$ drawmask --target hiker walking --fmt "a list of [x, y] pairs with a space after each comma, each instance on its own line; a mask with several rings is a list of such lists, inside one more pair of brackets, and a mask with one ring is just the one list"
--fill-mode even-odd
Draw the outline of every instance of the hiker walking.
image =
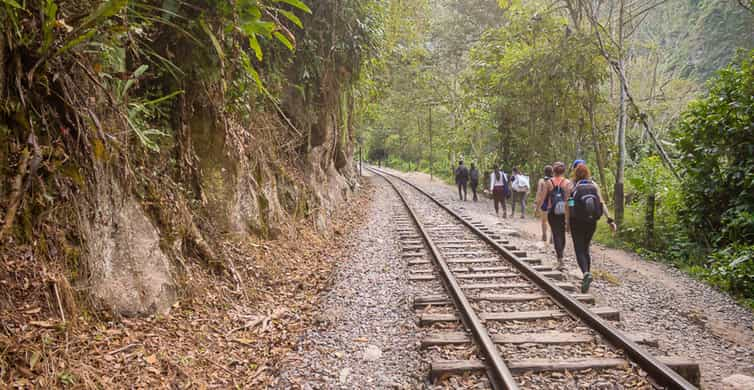
[[458, 166], [455, 171], [455, 179], [458, 189], [460, 200], [465, 201], [467, 197], [467, 184], [469, 177], [469, 172], [461, 159]]
[[577, 262], [583, 274], [581, 289], [582, 293], [587, 293], [593, 279], [590, 269], [591, 264], [590, 249], [590, 244], [595, 231], [597, 222], [603, 215], [607, 217], [607, 222], [613, 232], [617, 230], [614, 220], [610, 217], [605, 203], [598, 186], [591, 178], [591, 174], [584, 160], [578, 160], [574, 163], [573, 184], [566, 210], [566, 229], [571, 231]]
[[490, 190], [493, 196], [493, 201], [496, 214], [498, 217], [500, 205], [502, 208], [503, 218], [507, 218], [506, 199], [510, 195], [510, 190], [508, 186], [508, 177], [504, 172], [497, 167], [496, 166], [490, 176]]
[[554, 162], [552, 168], [552, 177], [545, 182], [544, 190], [546, 194], [546, 199], [547, 206], [546, 210], [547, 220], [550, 227], [553, 243], [556, 254], [559, 269], [564, 269], [564, 263], [563, 259], [564, 255], [566, 226], [567, 201], [571, 190], [571, 182], [564, 175], [566, 170], [564, 162]]
[[526, 199], [529, 192], [529, 177], [521, 173], [515, 166], [512, 171], [511, 182], [511, 187], [513, 191], [513, 198], [511, 206], [511, 212], [512, 216], [515, 216], [515, 212], [516, 204], [519, 203], [521, 207], [521, 219], [525, 218]]
[[470, 186], [473, 196], [473, 200], [475, 203], [478, 199], [477, 193], [477, 189], [479, 182], [479, 177], [480, 173], [474, 163], [471, 163], [471, 167], [469, 172]]
[[547, 242], [547, 232], [549, 228], [547, 214], [548, 216], [548, 195], [546, 183], [553, 177], [553, 167], [547, 164], [544, 168], [544, 177], [538, 180], [537, 191], [535, 197], [536, 214], [540, 217], [540, 221], [542, 234], [542, 241]]

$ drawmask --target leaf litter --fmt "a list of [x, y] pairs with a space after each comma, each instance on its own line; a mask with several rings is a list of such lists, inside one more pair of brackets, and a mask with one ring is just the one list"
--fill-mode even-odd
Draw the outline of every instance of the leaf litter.
[[[180, 298], [169, 315], [140, 318], [115, 318], [108, 313], [90, 308], [61, 311], [72, 302], [61, 303], [52, 286], [71, 274], [61, 266], [51, 269], [56, 263], [37, 257], [33, 247], [13, 246], [3, 249], [0, 260], [0, 383], [19, 388], [47, 388], [58, 387], [81, 388], [263, 388], [275, 378], [281, 359], [294, 348], [301, 334], [316, 321], [321, 291], [329, 286], [334, 268], [347, 250], [348, 237], [364, 219], [373, 195], [373, 188], [367, 182], [362, 190], [331, 216], [331, 231], [318, 233], [310, 220], [277, 240], [256, 240], [222, 239], [221, 245], [226, 256], [230, 256], [244, 282], [242, 291], [238, 291], [236, 280], [214, 274], [201, 264], [189, 263]], [[86, 303], [86, 294], [78, 285], [73, 291]]]

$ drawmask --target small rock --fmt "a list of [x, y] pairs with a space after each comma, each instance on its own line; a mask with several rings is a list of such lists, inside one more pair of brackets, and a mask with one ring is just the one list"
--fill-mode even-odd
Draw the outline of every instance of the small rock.
[[754, 389], [754, 378], [752, 377], [740, 374], [736, 374], [728, 377], [722, 380], [723, 388], [725, 390], [747, 390]]
[[365, 350], [363, 354], [363, 359], [367, 361], [376, 361], [380, 359], [382, 355], [382, 351], [376, 346], [372, 345], [368, 345]]
[[341, 384], [343, 384], [347, 383], [348, 378], [351, 372], [351, 368], [349, 368], [348, 367], [340, 370], [339, 376], [339, 380]]

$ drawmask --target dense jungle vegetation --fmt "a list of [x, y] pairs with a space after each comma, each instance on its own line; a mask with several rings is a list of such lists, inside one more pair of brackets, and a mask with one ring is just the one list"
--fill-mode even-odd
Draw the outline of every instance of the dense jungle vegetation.
[[629, 247], [649, 257], [670, 262], [746, 300], [754, 302], [754, 106], [754, 14], [748, 1], [628, 0], [600, 1], [566, 0], [528, 2], [485, 0], [427, 0], [392, 4], [386, 13], [384, 48], [365, 70], [369, 74], [360, 85], [359, 141], [368, 159], [406, 170], [421, 170], [448, 179], [457, 160], [476, 162], [484, 172], [499, 163], [507, 171], [517, 165], [537, 180], [545, 163], [586, 158], [615, 211], [621, 229], [617, 238], [600, 229], [597, 237], [604, 243]]

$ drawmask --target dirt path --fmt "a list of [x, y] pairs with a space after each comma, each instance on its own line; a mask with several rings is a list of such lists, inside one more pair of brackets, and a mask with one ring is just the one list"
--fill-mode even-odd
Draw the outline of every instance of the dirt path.
[[[651, 348], [657, 355], [682, 356], [700, 361], [702, 365], [702, 385], [708, 389], [723, 388], [721, 381], [732, 374], [754, 375], [754, 316], [751, 311], [739, 305], [728, 296], [667, 265], [642, 259], [637, 255], [625, 251], [593, 245], [593, 267], [596, 278], [592, 292], [600, 302], [621, 310], [623, 317], [622, 327], [628, 332], [650, 334], [660, 340], [659, 347]], [[517, 230], [519, 238], [516, 244], [554, 264], [555, 260], [551, 245], [541, 242], [540, 220], [530, 217], [525, 219], [515, 218], [502, 219], [495, 217], [491, 202], [485, 198], [479, 202], [460, 202], [455, 188], [435, 180], [430, 182], [428, 175], [413, 172], [403, 176], [440, 197], [451, 201], [451, 207], [465, 210], [475, 218], [490, 226], [496, 225]], [[566, 250], [566, 261], [570, 277], [581, 278], [569, 241]]]

